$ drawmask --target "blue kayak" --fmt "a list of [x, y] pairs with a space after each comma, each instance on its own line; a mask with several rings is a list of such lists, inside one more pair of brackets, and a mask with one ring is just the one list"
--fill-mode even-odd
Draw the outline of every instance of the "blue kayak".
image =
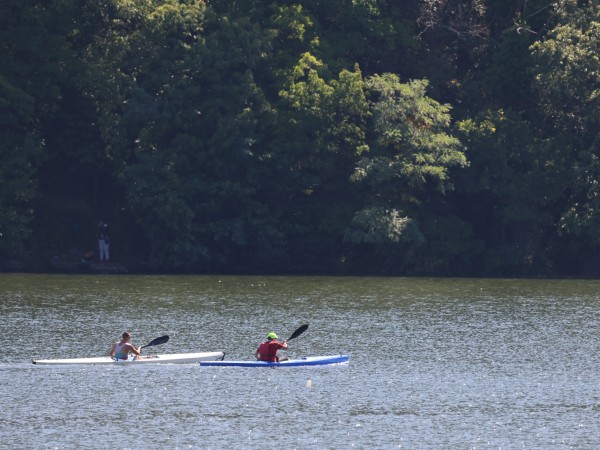
[[324, 365], [348, 363], [349, 359], [348, 355], [334, 355], [332, 356], [326, 356], [306, 357], [299, 359], [293, 359], [277, 362], [251, 361], [202, 361], [198, 363], [202, 366], [237, 367], [285, 367], [308, 366]]

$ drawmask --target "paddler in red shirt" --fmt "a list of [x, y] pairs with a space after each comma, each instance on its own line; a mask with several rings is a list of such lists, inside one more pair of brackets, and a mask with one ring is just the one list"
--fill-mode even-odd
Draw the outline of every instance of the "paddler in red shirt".
[[277, 341], [278, 337], [274, 332], [269, 332], [267, 335], [267, 340], [262, 342], [259, 346], [255, 353], [256, 359], [260, 361], [274, 362], [278, 362], [279, 360], [277, 353], [279, 349], [286, 350], [288, 349], [287, 340], [283, 340], [283, 342]]

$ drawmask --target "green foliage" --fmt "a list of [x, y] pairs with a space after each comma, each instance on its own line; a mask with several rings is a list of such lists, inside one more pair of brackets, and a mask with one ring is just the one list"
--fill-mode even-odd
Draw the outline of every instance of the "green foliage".
[[[315, 0], [276, 3], [271, 0], [108, 0], [103, 2], [6, 0], [0, 6], [0, 97], [0, 267], [12, 259], [38, 261], [28, 267], [42, 267], [50, 255], [94, 247], [93, 228], [99, 218], [115, 224], [113, 255], [144, 270], [187, 272], [315, 272], [477, 275], [528, 275], [590, 272], [600, 238], [600, 210], [598, 34], [600, 11], [597, 2], [566, 0], [550, 5], [544, 0], [510, 3], [494, 0], [463, 1]], [[74, 229], [89, 229], [89, 235], [75, 235]]]
[[555, 159], [563, 161], [563, 169], [568, 180], [568, 194], [564, 210], [561, 214], [560, 231], [568, 235], [582, 236], [595, 244], [600, 242], [600, 206], [598, 182], [600, 175], [598, 160], [600, 145], [598, 131], [600, 127], [600, 43], [598, 36], [600, 29], [600, 5], [596, 2], [580, 2], [568, 0], [555, 5], [555, 21], [546, 38], [531, 46], [536, 63], [535, 72], [536, 85], [541, 95], [541, 101], [551, 126], [547, 132], [549, 144], [555, 150]]
[[499, 110], [482, 113], [479, 117], [458, 123], [458, 131], [469, 150], [470, 167], [457, 176], [457, 184], [460, 188], [458, 194], [458, 203], [462, 205], [462, 215], [468, 222], [473, 224], [476, 235], [481, 237], [485, 245], [480, 249], [483, 253], [476, 260], [491, 273], [515, 274], [520, 272], [534, 274], [549, 269], [545, 256], [550, 244], [548, 238], [556, 225], [552, 216], [547, 211], [559, 202], [564, 188], [564, 175], [559, 167], [553, 160], [549, 148], [535, 138], [532, 125], [513, 112]]
[[370, 95], [370, 109], [372, 116], [372, 140], [371, 151], [357, 160], [352, 180], [364, 187], [363, 196], [364, 206], [357, 210], [345, 234], [346, 242], [357, 244], [368, 243], [375, 246], [370, 251], [384, 254], [384, 265], [421, 267], [423, 271], [430, 271], [436, 264], [424, 262], [424, 258], [415, 255], [422, 254], [419, 250], [432, 237], [425, 234], [421, 225], [422, 209], [432, 197], [439, 196], [452, 187], [448, 171], [454, 167], [466, 167], [467, 161], [458, 139], [450, 134], [450, 108], [426, 96], [427, 81], [423, 80], [403, 84], [395, 74], [371, 76], [365, 83]]
[[279, 38], [291, 43], [295, 41], [302, 42], [305, 40], [308, 29], [312, 27], [313, 24], [310, 18], [306, 16], [301, 5], [297, 4], [295, 5], [291, 5], [277, 6], [276, 12], [273, 19], [273, 24], [278, 31]]
[[589, 130], [596, 132], [600, 123], [600, 70], [600, 40], [598, 36], [600, 29], [600, 5], [596, 2], [578, 2], [574, 0], [566, 0], [556, 5], [556, 24], [543, 41], [536, 42], [532, 47], [533, 55], [538, 63], [535, 69], [535, 78], [541, 94], [542, 102], [551, 117], [556, 118], [556, 124], [567, 129], [574, 127], [581, 131]]
[[33, 202], [37, 194], [38, 182], [37, 172], [45, 159], [44, 148], [44, 128], [55, 112], [61, 96], [61, 85], [65, 79], [65, 73], [74, 62], [73, 55], [69, 52], [66, 36], [71, 30], [71, 25], [63, 15], [68, 11], [69, 3], [65, 1], [57, 1], [43, 6], [39, 2], [6, 0], [0, 7], [0, 57], [3, 63], [0, 69], [0, 267], [4, 258], [23, 259], [32, 233], [32, 220], [34, 216]]
[[[348, 183], [357, 156], [366, 150], [366, 123], [368, 109], [361, 72], [357, 66], [351, 71], [342, 69], [337, 78], [329, 78], [327, 67], [311, 54], [305, 52], [291, 70], [285, 86], [280, 92], [279, 121], [275, 136], [274, 162], [278, 167], [276, 175], [281, 192], [275, 200], [284, 210], [285, 231], [298, 245], [299, 259], [304, 260], [303, 249], [314, 247], [315, 257], [322, 262], [327, 261], [340, 250], [343, 230], [350, 218], [352, 199]], [[327, 236], [326, 245], [323, 245], [323, 236]], [[317, 262], [304, 262], [311, 265]]]
[[15, 90], [13, 86], [8, 86], [0, 80], [0, 130], [4, 131], [0, 136], [3, 144], [0, 148], [0, 259], [19, 258], [24, 252], [25, 244], [31, 233], [31, 221], [33, 216], [32, 201], [36, 193], [36, 173], [34, 162], [40, 158], [41, 143], [35, 134], [19, 128], [32, 120], [27, 111], [27, 104], [31, 105], [31, 100], [21, 91]]
[[341, 71], [337, 80], [326, 81], [319, 73], [324, 64], [308, 53], [302, 55], [298, 63], [292, 70], [286, 88], [280, 91], [280, 97], [290, 111], [289, 123], [294, 126], [295, 137], [285, 137], [291, 142], [312, 141], [311, 147], [317, 152], [322, 150], [335, 153], [342, 152], [349, 156], [359, 154], [366, 150], [365, 140], [365, 118], [368, 108], [361, 73], [357, 66], [353, 72], [346, 70]]
[[[364, 157], [357, 168], [353, 178], [357, 181], [366, 180], [375, 185], [388, 185], [388, 189], [397, 193], [397, 198], [414, 198], [428, 183], [432, 183], [442, 192], [449, 187], [448, 169], [455, 166], [463, 167], [468, 164], [458, 140], [447, 132], [450, 124], [450, 107], [439, 103], [425, 95], [427, 84], [426, 80], [414, 81], [404, 84], [393, 74], [371, 76], [366, 85], [371, 93], [371, 106], [374, 121], [373, 129], [377, 146], [373, 153], [373, 157]], [[389, 183], [393, 183], [391, 190]], [[393, 197], [387, 199], [393, 201]]]
[[376, 244], [386, 243], [411, 242], [423, 242], [424, 238], [421, 232], [412, 219], [408, 217], [402, 217], [398, 210], [385, 210], [380, 207], [373, 207], [359, 211], [355, 216], [352, 222], [352, 228], [347, 230], [344, 237], [347, 242]]

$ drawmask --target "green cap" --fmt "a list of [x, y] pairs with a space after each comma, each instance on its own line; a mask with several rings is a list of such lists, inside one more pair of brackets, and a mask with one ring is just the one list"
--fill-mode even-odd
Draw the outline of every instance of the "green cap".
[[277, 339], [278, 337], [274, 332], [270, 332], [267, 334], [267, 338], [270, 339]]

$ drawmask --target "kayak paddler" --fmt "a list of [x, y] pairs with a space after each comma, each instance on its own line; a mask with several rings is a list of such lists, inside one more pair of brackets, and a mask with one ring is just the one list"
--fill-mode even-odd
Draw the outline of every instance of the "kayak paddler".
[[135, 347], [130, 343], [131, 337], [130, 332], [124, 331], [121, 337], [121, 340], [115, 343], [112, 347], [110, 352], [110, 356], [114, 359], [119, 360], [127, 360], [130, 352], [137, 356], [141, 355], [141, 346]]
[[256, 359], [260, 361], [274, 362], [278, 362], [279, 358], [277, 353], [280, 349], [284, 350], [288, 350], [287, 339], [282, 342], [277, 341], [278, 337], [274, 332], [269, 332], [267, 335], [266, 340], [261, 343], [255, 353]]

